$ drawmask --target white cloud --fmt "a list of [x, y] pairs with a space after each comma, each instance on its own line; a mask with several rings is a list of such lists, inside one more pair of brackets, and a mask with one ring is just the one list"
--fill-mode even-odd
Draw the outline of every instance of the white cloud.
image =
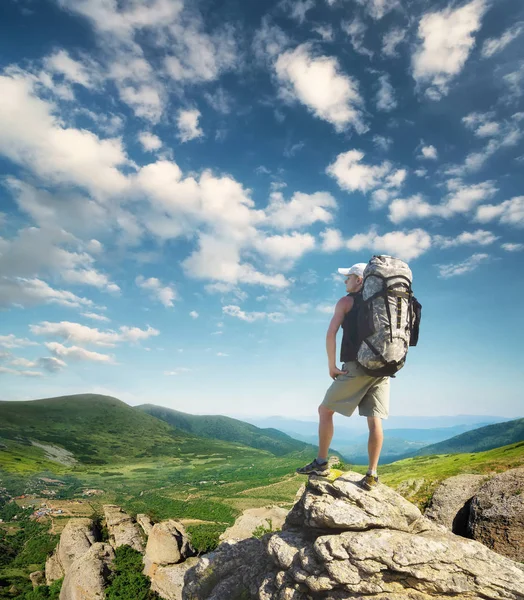
[[354, 191], [358, 190], [364, 193], [378, 187], [394, 188], [401, 185], [406, 175], [406, 171], [401, 169], [394, 171], [390, 162], [386, 161], [379, 165], [367, 165], [363, 163], [364, 153], [357, 150], [350, 150], [337, 156], [334, 163], [328, 166], [326, 171], [330, 176], [334, 177], [341, 188], [350, 191]]
[[[212, 279], [226, 283], [233, 284], [241, 283], [262, 285], [267, 287], [284, 288], [290, 285], [282, 274], [269, 275], [259, 272], [250, 264], [241, 262], [239, 242], [229, 238], [217, 237], [207, 234], [199, 234], [199, 247], [187, 258], [181, 264], [188, 276], [199, 279]], [[243, 240], [243, 245], [247, 244], [247, 240]]]
[[181, 374], [189, 373], [192, 369], [184, 367], [178, 367], [173, 370], [169, 371], [164, 371], [164, 375], [169, 376], [177, 376]]
[[33, 368], [38, 366], [38, 362], [37, 361], [33, 361], [23, 358], [14, 358], [8, 363], [12, 366], [16, 367]]
[[379, 81], [380, 87], [376, 99], [376, 105], [378, 110], [389, 112], [397, 107], [397, 102], [395, 96], [394, 89], [391, 84], [389, 80], [389, 76], [387, 74], [379, 76]]
[[363, 6], [367, 12], [373, 19], [378, 20], [382, 19], [384, 15], [388, 13], [397, 7], [400, 7], [400, 0], [356, 0], [359, 4]]
[[451, 5], [440, 11], [425, 14], [419, 22], [418, 35], [421, 41], [412, 58], [413, 75], [418, 84], [427, 85], [426, 94], [430, 99], [436, 100], [447, 94], [451, 80], [460, 73], [475, 43], [474, 34], [480, 29], [482, 17], [487, 7], [485, 0], [474, 0], [453, 10]]
[[35, 371], [24, 371], [0, 366], [0, 374], [11, 374], [16, 376], [31, 377], [42, 377], [43, 373]]
[[518, 196], [497, 205], [482, 205], [478, 207], [476, 215], [476, 220], [483, 223], [498, 219], [501, 224], [511, 225], [520, 228], [524, 227], [524, 196]]
[[196, 311], [192, 311], [188, 314], [194, 319], [197, 319], [199, 317], [199, 313]]
[[100, 346], [113, 347], [118, 343], [129, 342], [136, 342], [150, 337], [159, 335], [159, 331], [149, 326], [145, 331], [135, 327], [121, 326], [118, 332], [111, 330], [105, 332], [76, 323], [67, 321], [53, 322], [44, 321], [37, 325], [30, 325], [30, 329], [33, 334], [48, 337], [56, 337], [61, 338], [69, 342], [80, 344], [92, 344]]
[[393, 28], [384, 35], [382, 42], [382, 53], [389, 57], [393, 57], [398, 55], [397, 47], [406, 37], [407, 31], [399, 28]]
[[253, 246], [262, 254], [266, 256], [272, 262], [281, 264], [282, 268], [288, 269], [292, 267], [297, 260], [301, 258], [304, 254], [312, 250], [315, 246], [315, 238], [310, 234], [301, 234], [293, 232], [287, 235], [260, 236], [254, 240]]
[[38, 345], [38, 343], [30, 340], [26, 338], [19, 338], [12, 334], [8, 334], [6, 335], [0, 335], [0, 347], [9, 348], [19, 348]]
[[349, 36], [351, 44], [356, 53], [372, 58], [374, 53], [364, 46], [364, 39], [367, 28], [363, 21], [356, 17], [350, 22], [342, 22], [341, 26], [344, 32]]
[[200, 111], [197, 109], [190, 109], [186, 110], [180, 110], [177, 119], [177, 124], [179, 131], [178, 136], [183, 143], [203, 136], [203, 130], [198, 126], [198, 122], [201, 115]]
[[438, 158], [438, 154], [436, 148], [432, 145], [428, 145], [430, 146], [423, 146], [421, 149], [421, 153], [419, 157], [419, 158], [424, 159], [435, 160]]
[[479, 245], [484, 246], [489, 245], [496, 241], [499, 237], [488, 231], [478, 229], [474, 232], [464, 232], [455, 237], [437, 236], [433, 236], [433, 243], [438, 246], [445, 248], [454, 247], [464, 245]]
[[5, 277], [0, 277], [0, 306], [7, 307], [16, 306], [29, 307], [41, 304], [56, 304], [68, 307], [89, 307], [94, 304], [91, 300], [77, 296], [69, 291], [54, 289], [45, 282], [36, 278], [30, 279], [19, 277], [10, 279]]
[[374, 135], [372, 139], [375, 145], [382, 150], [386, 151], [389, 150], [389, 149], [393, 142], [392, 138], [380, 135]]
[[160, 138], [154, 134], [150, 132], [141, 132], [138, 137], [139, 141], [144, 149], [145, 150], [150, 152], [158, 150], [162, 147], [162, 142]]
[[104, 322], [108, 322], [111, 320], [107, 317], [96, 313], [90, 312], [84, 312], [80, 314], [87, 318], [98, 321]]
[[65, 79], [88, 88], [92, 88], [96, 87], [98, 77], [96, 77], [95, 72], [83, 63], [71, 58], [67, 51], [62, 49], [44, 59], [44, 65], [47, 70], [62, 75]]
[[221, 352], [218, 352], [217, 351], [216, 356], [221, 357], [228, 357], [229, 355], [229, 354]]
[[38, 359], [38, 364], [47, 371], [53, 373], [57, 372], [61, 370], [68, 365], [62, 360], [58, 358], [54, 357], [42, 357]]
[[135, 283], [141, 288], [149, 291], [151, 296], [158, 300], [166, 307], [173, 307], [173, 300], [177, 300], [177, 294], [172, 284], [168, 285], [163, 285], [159, 279], [153, 277], [146, 279], [141, 275], [136, 277]]
[[333, 219], [333, 214], [329, 211], [337, 209], [337, 203], [331, 194], [327, 192], [318, 192], [311, 194], [307, 194], [299, 192], [294, 193], [290, 201], [286, 202], [281, 192], [273, 192], [270, 197], [269, 205], [265, 211], [267, 215], [267, 223], [279, 229], [285, 229], [298, 228], [311, 225], [316, 222], [330, 223]]
[[520, 65], [518, 69], [507, 74], [503, 76], [504, 83], [508, 86], [509, 90], [508, 98], [506, 100], [509, 102], [518, 100], [523, 93], [524, 71], [524, 60]]
[[339, 64], [336, 58], [324, 56], [315, 56], [310, 44], [302, 44], [293, 50], [287, 51], [280, 55], [275, 64], [275, 68], [278, 80], [282, 85], [280, 92], [283, 98], [290, 101], [298, 101], [304, 104], [315, 116], [332, 124], [339, 133], [351, 126], [359, 133], [364, 133], [367, 129], [362, 120], [361, 106], [363, 102], [359, 92], [357, 81], [351, 77], [341, 73]]
[[325, 314], [333, 314], [334, 312], [335, 305], [327, 304], [320, 304], [315, 307], [317, 311], [322, 313]]
[[407, 261], [417, 258], [428, 250], [431, 246], [431, 237], [428, 233], [421, 229], [416, 229], [407, 232], [399, 231], [390, 232], [383, 235], [379, 235], [373, 230], [365, 234], [357, 234], [350, 238], [346, 243], [346, 247], [354, 251], [369, 250], [375, 252], [384, 252], [403, 259]]
[[[73, 360], [110, 363], [114, 363], [114, 358], [113, 356], [87, 350], [83, 348], [75, 346], [71, 346], [67, 347], [57, 342], [50, 342], [45, 344], [49, 351], [59, 357]], [[61, 359], [60, 363], [64, 363]]]
[[489, 255], [484, 253], [476, 253], [467, 259], [459, 263], [454, 263], [443, 265], [438, 265], [439, 271], [439, 276], [442, 278], [448, 278], [465, 274], [475, 270], [483, 263], [489, 260]]
[[524, 31], [524, 25], [521, 23], [516, 23], [502, 34], [499, 38], [490, 38], [485, 41], [482, 47], [482, 58], [488, 58], [501, 51], [515, 39]]
[[323, 41], [329, 42], [334, 40], [335, 36], [334, 32], [332, 27], [328, 25], [317, 25], [311, 29], [320, 35]]
[[515, 252], [519, 251], [524, 250], [524, 244], [522, 243], [505, 243], [500, 246], [504, 249], [509, 252]]
[[101, 139], [90, 131], [64, 127], [54, 114], [55, 108], [53, 104], [36, 97], [33, 83], [30, 78], [21, 74], [15, 74], [10, 76], [0, 75], [0, 152], [14, 162], [25, 167], [48, 182], [60, 184], [73, 184], [88, 190], [96, 196], [121, 193], [127, 186], [126, 178], [118, 169], [129, 162], [120, 139]]
[[340, 231], [333, 229], [327, 229], [319, 234], [322, 239], [322, 250], [326, 252], [333, 252], [338, 250], [344, 247], [344, 240]]
[[281, 322], [286, 319], [283, 314], [278, 312], [273, 312], [269, 313], [263, 312], [246, 312], [240, 309], [240, 307], [236, 305], [228, 305], [222, 307], [223, 313], [229, 316], [234, 317], [247, 322], [253, 322], [259, 320], [264, 320], [266, 319], [273, 322]]
[[491, 181], [468, 185], [464, 185], [460, 179], [448, 180], [448, 187], [450, 191], [441, 204], [431, 204], [425, 201], [421, 195], [415, 195], [406, 199], [396, 199], [389, 205], [389, 219], [394, 223], [399, 223], [409, 219], [418, 219], [436, 216], [445, 218], [449, 218], [458, 213], [467, 213], [474, 209], [477, 204], [493, 196], [498, 190]]
[[253, 49], [256, 57], [260, 62], [265, 63], [271, 62], [277, 58], [286, 48], [289, 45], [290, 41], [286, 33], [279, 27], [271, 23], [270, 18], [266, 16], [263, 17], [261, 26], [256, 32], [253, 39]]
[[285, 4], [287, 9], [289, 10], [289, 16], [296, 21], [301, 24], [305, 21], [307, 12], [312, 9], [315, 5], [315, 0], [291, 0]]

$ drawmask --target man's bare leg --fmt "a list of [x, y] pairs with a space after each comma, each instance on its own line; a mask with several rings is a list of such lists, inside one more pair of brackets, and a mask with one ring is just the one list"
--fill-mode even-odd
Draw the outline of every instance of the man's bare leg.
[[319, 415], [319, 443], [318, 458], [322, 460], [327, 460], [330, 446], [333, 437], [334, 431], [333, 418], [334, 412], [321, 404], [318, 409]]
[[369, 431], [368, 446], [369, 466], [369, 470], [376, 474], [377, 467], [383, 443], [383, 434], [382, 421], [380, 417], [367, 417]]

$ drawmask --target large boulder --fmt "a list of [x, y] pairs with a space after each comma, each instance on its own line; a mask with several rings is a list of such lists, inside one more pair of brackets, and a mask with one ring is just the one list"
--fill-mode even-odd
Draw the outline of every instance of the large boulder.
[[67, 572], [59, 596], [60, 600], [103, 600], [105, 597], [105, 589], [111, 570], [112, 563], [115, 557], [113, 549], [109, 544], [99, 543], [95, 543], [91, 547], [85, 554], [73, 562]]
[[495, 551], [516, 561], [524, 562], [524, 467], [519, 467], [496, 475], [483, 485], [477, 492], [471, 503], [468, 527], [469, 536]]
[[290, 512], [281, 532], [265, 535], [262, 540], [250, 539], [235, 543], [223, 543], [213, 552], [201, 558], [197, 565], [186, 572], [183, 600], [239, 598], [257, 600], [347, 600], [351, 599], [382, 600], [433, 600], [453, 597], [462, 600], [524, 600], [524, 573], [516, 563], [494, 552], [477, 542], [459, 537], [423, 516], [417, 508], [391, 489], [381, 484], [369, 492], [359, 486], [360, 474], [349, 472], [332, 481], [314, 476], [310, 477], [303, 495]]
[[98, 534], [94, 522], [88, 518], [75, 518], [69, 520], [63, 530], [58, 544], [53, 554], [47, 559], [45, 572], [48, 585], [54, 581], [63, 577], [67, 572], [72, 563], [78, 558], [84, 555], [94, 543], [98, 541]]
[[486, 480], [486, 476], [482, 475], [468, 474], [464, 474], [451, 477], [443, 481], [435, 491], [429, 505], [424, 514], [428, 518], [443, 525], [455, 534], [466, 537], [468, 530], [468, 522], [471, 502], [473, 497], [477, 491]]
[[37, 571], [30, 573], [29, 577], [33, 586], [33, 588], [46, 584], [45, 573], [44, 571]]
[[281, 529], [284, 523], [289, 510], [276, 506], [265, 507], [249, 509], [245, 510], [241, 516], [236, 519], [235, 523], [219, 536], [220, 541], [238, 541], [252, 537], [254, 530], [260, 526], [274, 530]]
[[185, 573], [194, 564], [190, 562], [185, 563], [186, 559], [193, 557], [196, 553], [190, 542], [183, 525], [175, 520], [168, 520], [154, 525], [148, 538], [144, 559], [144, 568], [143, 573], [151, 579], [151, 589], [157, 592], [164, 598], [171, 600], [181, 600], [181, 591]]
[[142, 532], [138, 525], [129, 514], [122, 510], [119, 506], [113, 505], [105, 505], [103, 506], [108, 531], [110, 544], [115, 549], [123, 545], [128, 545], [139, 552], [144, 553], [144, 540]]

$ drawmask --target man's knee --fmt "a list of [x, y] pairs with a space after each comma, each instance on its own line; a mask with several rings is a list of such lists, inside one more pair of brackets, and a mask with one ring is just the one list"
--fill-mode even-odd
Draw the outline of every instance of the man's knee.
[[318, 412], [321, 419], [328, 419], [332, 417], [334, 413], [334, 411], [329, 409], [323, 405], [321, 403], [318, 408]]

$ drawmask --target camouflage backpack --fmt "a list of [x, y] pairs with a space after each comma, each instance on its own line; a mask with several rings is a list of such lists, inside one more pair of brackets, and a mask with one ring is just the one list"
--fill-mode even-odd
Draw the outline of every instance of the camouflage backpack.
[[358, 315], [358, 346], [357, 361], [366, 373], [373, 376], [392, 376], [404, 366], [408, 347], [417, 345], [422, 306], [412, 294], [412, 273], [408, 265], [400, 259], [384, 255], [372, 257], [365, 269], [362, 290], [362, 302]]

